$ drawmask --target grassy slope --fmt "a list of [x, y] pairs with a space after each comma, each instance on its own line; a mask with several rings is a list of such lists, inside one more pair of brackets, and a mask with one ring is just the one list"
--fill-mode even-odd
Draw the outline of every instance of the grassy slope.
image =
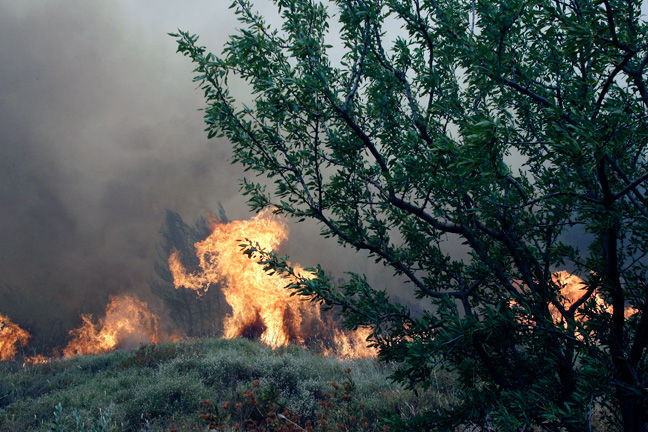
[[[378, 420], [385, 413], [407, 416], [422, 409], [422, 399], [386, 380], [389, 369], [373, 360], [341, 361], [320, 356], [296, 347], [273, 351], [259, 343], [246, 340], [201, 340], [181, 343], [142, 347], [135, 351], [57, 360], [44, 364], [22, 366], [14, 362], [0, 363], [0, 431], [74, 431], [111, 430], [184, 431], [207, 430], [210, 426], [217, 430], [228, 431], [239, 425], [245, 428], [250, 420], [256, 420], [258, 425], [283, 425], [284, 430], [304, 430], [309, 420], [316, 430], [332, 430], [342, 425], [347, 430], [382, 430]], [[426, 409], [430, 408], [441, 395], [437, 393], [424, 396]], [[301, 427], [292, 426], [286, 419], [274, 416], [283, 412]]]

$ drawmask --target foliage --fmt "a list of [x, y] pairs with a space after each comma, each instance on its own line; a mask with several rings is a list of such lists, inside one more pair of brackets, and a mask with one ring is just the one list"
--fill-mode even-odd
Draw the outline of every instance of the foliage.
[[240, 400], [234, 404], [229, 400], [220, 408], [209, 401], [203, 401], [204, 411], [199, 417], [206, 421], [210, 430], [217, 430], [231, 423], [233, 418], [239, 419], [235, 424], [240, 425], [246, 430], [252, 430], [264, 432], [293, 432], [304, 431], [308, 432], [347, 431], [361, 432], [371, 430], [380, 430], [376, 418], [369, 419], [366, 415], [366, 404], [359, 402], [354, 398], [356, 387], [351, 374], [351, 369], [345, 369], [346, 379], [340, 383], [331, 382], [331, 393], [325, 393], [318, 403], [319, 407], [315, 422], [311, 419], [302, 420], [299, 414], [285, 405], [285, 401], [281, 397], [282, 390], [273, 384], [267, 382], [265, 386], [258, 380], [252, 381], [252, 390], [244, 390], [241, 394]]
[[[273, 351], [260, 343], [247, 340], [226, 340], [206, 339], [173, 344], [169, 343], [153, 346], [144, 345], [137, 350], [54, 360], [36, 365], [0, 362], [0, 432], [66, 430], [175, 431], [196, 431], [212, 424], [220, 431], [242, 430], [253, 419], [259, 426], [266, 422], [272, 402], [282, 409], [274, 414], [284, 427], [287, 423], [279, 414], [292, 419], [305, 429], [308, 421], [317, 430], [340, 423], [351, 424], [351, 415], [357, 415], [361, 403], [365, 406], [362, 413], [368, 422], [368, 430], [383, 430], [378, 425], [384, 413], [404, 419], [409, 416], [447, 404], [453, 397], [452, 379], [445, 375], [439, 377], [439, 387], [416, 397], [414, 393], [385, 380], [391, 369], [373, 360], [340, 361], [333, 358], [322, 357], [299, 347], [283, 351]], [[341, 399], [346, 393], [335, 395], [331, 383], [352, 383], [351, 398]], [[334, 402], [321, 427], [317, 429], [318, 413], [324, 413], [323, 402]], [[256, 405], [247, 404], [253, 394]]]
[[122, 368], [135, 367], [147, 367], [152, 368], [176, 358], [181, 355], [191, 354], [192, 348], [184, 344], [165, 344], [163, 345], [142, 345], [131, 354], [121, 365]]
[[74, 420], [75, 425], [74, 429], [70, 429], [69, 426], [65, 425], [65, 414], [60, 402], [55, 408], [53, 425], [49, 430], [53, 432], [68, 432], [72, 430], [76, 432], [101, 432], [118, 431], [119, 429], [116, 425], [112, 424], [112, 415], [114, 408], [112, 404], [104, 410], [100, 410], [98, 418], [91, 422], [90, 424], [85, 420], [81, 418], [76, 409], [72, 408], [71, 415]]
[[[191, 58], [207, 102], [205, 117], [209, 137], [226, 136], [233, 145], [236, 163], [275, 182], [273, 187], [243, 179], [242, 188], [254, 210], [269, 205], [297, 219], [316, 219], [325, 235], [370, 254], [378, 261], [393, 267], [400, 290], [413, 292], [426, 310], [418, 314], [370, 287], [362, 276], [354, 275], [346, 286], [336, 287], [318, 267], [313, 281], [297, 277], [291, 287], [296, 293], [343, 309], [348, 327], [370, 325], [382, 359], [401, 362], [394, 378], [413, 387], [428, 386], [439, 363], [459, 376], [463, 402], [417, 422], [419, 428], [447, 430], [457, 427], [505, 430], [588, 430], [595, 407], [601, 407], [611, 425], [630, 432], [648, 428], [648, 367], [645, 348], [648, 343], [648, 200], [647, 105], [648, 28], [638, 0], [458, 0], [275, 0], [282, 22], [276, 29], [254, 10], [251, 0], [237, 0], [231, 4], [243, 28], [231, 36], [220, 58], [197, 44], [198, 36], [177, 32], [178, 51]], [[585, 280], [577, 299], [568, 302], [554, 273], [565, 269]], [[252, 240], [246, 252], [264, 254], [267, 270], [293, 273], [285, 258], [257, 250]], [[245, 82], [252, 97], [236, 100], [230, 83]]]

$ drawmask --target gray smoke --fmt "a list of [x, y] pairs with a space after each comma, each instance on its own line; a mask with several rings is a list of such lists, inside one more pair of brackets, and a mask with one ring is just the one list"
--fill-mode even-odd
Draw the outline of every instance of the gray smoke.
[[[167, 207], [174, 210], [190, 221], [215, 209], [220, 199], [231, 217], [248, 217], [248, 211], [238, 193], [237, 181], [242, 170], [229, 164], [229, 146], [217, 140], [207, 141], [199, 109], [204, 103], [191, 78], [192, 64], [176, 53], [175, 40], [165, 34], [183, 26], [201, 32], [214, 44], [220, 44], [235, 23], [225, 1], [88, 2], [83, 0], [24, 2], [0, 0], [0, 119], [0, 310], [33, 331], [70, 328], [80, 312], [101, 313], [110, 294], [135, 291], [146, 297], [157, 254], [158, 233]], [[226, 17], [230, 27], [214, 21]]]
[[[31, 346], [46, 348], [57, 345], [78, 322], [80, 313], [102, 314], [110, 294], [134, 293], [144, 300], [156, 303], [149, 287], [158, 255], [159, 231], [167, 208], [180, 213], [188, 224], [218, 208], [221, 201], [230, 219], [247, 218], [251, 215], [238, 191], [238, 180], [244, 176], [241, 167], [229, 165], [230, 149], [225, 141], [207, 140], [200, 109], [204, 104], [202, 94], [191, 80], [193, 67], [189, 60], [176, 53], [176, 42], [166, 34], [181, 29], [201, 35], [201, 42], [216, 54], [238, 23], [225, 0], [166, 0], [110, 1], [56, 0], [28, 1], [0, 0], [0, 197], [0, 311], [35, 335]], [[369, 271], [364, 259], [348, 266], [350, 253], [343, 260], [345, 267], [338, 266], [341, 255], [334, 241], [323, 241], [317, 236], [318, 228], [310, 224], [294, 227], [288, 250], [293, 261], [308, 265], [319, 263], [332, 270]], [[258, 1], [261, 12], [268, 13], [275, 7], [268, 0]]]

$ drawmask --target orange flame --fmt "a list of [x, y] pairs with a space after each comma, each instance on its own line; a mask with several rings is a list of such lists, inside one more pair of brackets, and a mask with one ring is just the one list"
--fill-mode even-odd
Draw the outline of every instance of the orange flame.
[[[265, 250], [275, 250], [288, 236], [287, 225], [269, 210], [264, 210], [250, 220], [216, 224], [211, 234], [204, 240], [195, 244], [200, 270], [195, 273], [188, 273], [181, 264], [179, 254], [175, 251], [168, 260], [176, 288], [184, 287], [201, 292], [207, 291], [212, 284], [221, 284], [225, 299], [232, 308], [232, 313], [224, 320], [224, 337], [229, 338], [241, 337], [258, 338], [271, 347], [284, 346], [291, 342], [301, 344], [311, 337], [318, 337], [308, 331], [325, 331], [327, 327], [322, 321], [319, 306], [292, 295], [285, 288], [288, 282], [282, 275], [266, 273], [255, 257], [249, 258], [241, 252], [240, 244], [248, 238]], [[362, 345], [364, 349], [357, 352], [357, 356], [366, 356], [366, 344], [347, 343], [346, 350], [350, 351], [352, 346]], [[306, 278], [310, 276], [296, 265], [295, 270]]]
[[158, 317], [148, 311], [147, 304], [133, 297], [127, 295], [120, 297], [111, 297], [111, 301], [107, 307], [105, 318], [101, 319], [96, 323], [93, 322], [92, 315], [86, 314], [81, 315], [84, 324], [79, 328], [69, 332], [73, 338], [63, 350], [63, 356], [68, 357], [79, 355], [97, 354], [111, 351], [120, 348], [133, 348], [143, 343], [158, 343], [159, 323]]
[[[587, 289], [585, 282], [579, 277], [564, 271], [558, 271], [552, 274], [552, 280], [560, 288], [559, 301], [564, 308], [568, 309], [584, 295]], [[598, 292], [595, 290], [590, 298], [595, 302], [597, 310], [612, 313], [612, 308]], [[554, 323], [567, 328], [568, 324], [558, 308], [553, 304], [549, 304], [549, 311]], [[574, 317], [577, 322], [586, 322], [587, 316], [583, 313], [582, 304], [575, 312]], [[639, 311], [632, 306], [626, 306], [624, 313], [626, 319]], [[516, 320], [528, 324], [535, 324], [534, 320], [524, 316], [519, 316]], [[586, 336], [580, 333], [584, 330], [580, 328], [577, 333], [577, 338], [582, 338]], [[511, 300], [510, 303], [511, 306], [517, 305], [517, 301]]]
[[23, 366], [26, 366], [27, 364], [34, 365], [43, 364], [47, 363], [52, 359], [41, 354], [39, 354], [34, 356], [30, 356], [24, 359]]
[[367, 345], [367, 339], [371, 333], [371, 329], [367, 327], [360, 327], [354, 332], [345, 332], [335, 328], [333, 337], [334, 345], [334, 349], [324, 351], [325, 355], [332, 355], [343, 358], [371, 358], [377, 355], [376, 349]]
[[7, 317], [1, 314], [0, 315], [0, 361], [11, 360], [15, 357], [19, 346], [25, 346], [31, 336], [28, 332], [24, 330], [14, 323]]
[[[552, 275], [553, 282], [561, 287], [560, 294], [562, 298], [562, 305], [568, 308], [575, 302], [582, 297], [587, 288], [584, 282], [580, 277], [571, 274], [565, 271], [558, 271]], [[599, 293], [594, 291], [593, 298], [598, 308], [612, 314], [612, 308]], [[549, 308], [555, 323], [564, 321], [556, 306], [550, 305]], [[638, 312], [636, 308], [629, 306], [625, 308], [624, 314], [626, 318], [631, 316]], [[576, 316], [577, 319], [584, 319], [583, 314], [577, 313]]]

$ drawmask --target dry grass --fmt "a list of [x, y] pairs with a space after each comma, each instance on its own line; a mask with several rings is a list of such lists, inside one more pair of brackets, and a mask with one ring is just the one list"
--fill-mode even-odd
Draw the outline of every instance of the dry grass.
[[208, 431], [258, 430], [263, 431], [384, 431], [381, 419], [386, 416], [407, 417], [445, 403], [453, 397], [449, 380], [440, 379], [438, 387], [418, 397], [386, 379], [391, 369], [373, 360], [342, 361], [317, 355], [296, 346], [274, 351], [258, 343], [246, 340], [219, 340], [213, 339], [142, 347], [134, 351], [56, 360], [44, 364], [24, 366], [16, 362], [0, 362], [0, 431]]

